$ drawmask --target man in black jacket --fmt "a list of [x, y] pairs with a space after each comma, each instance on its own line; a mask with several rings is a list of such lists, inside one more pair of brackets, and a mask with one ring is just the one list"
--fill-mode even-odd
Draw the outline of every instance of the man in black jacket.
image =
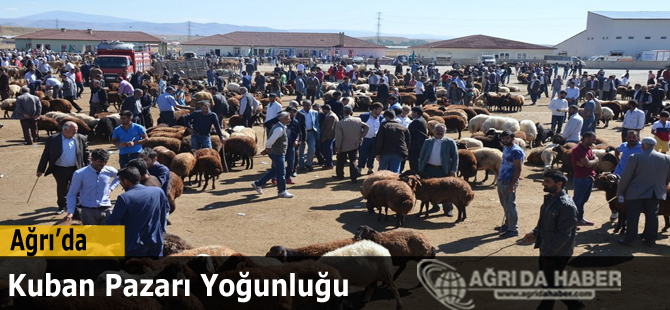
[[382, 124], [377, 134], [375, 145], [375, 150], [376, 158], [379, 162], [379, 170], [388, 170], [393, 172], [400, 173], [401, 163], [408, 157], [408, 147], [410, 144], [410, 134], [408, 129], [395, 120], [395, 113], [391, 110], [386, 110], [383, 115], [386, 122]]
[[51, 136], [47, 138], [44, 149], [39, 162], [36, 175], [39, 179], [43, 174], [46, 176], [53, 173], [57, 186], [57, 194], [58, 214], [63, 213], [67, 207], [66, 198], [71, 180], [73, 175], [76, 170], [86, 166], [90, 163], [90, 155], [86, 136], [77, 133], [78, 127], [75, 122], [64, 122], [62, 132]]
[[[544, 202], [541, 207], [537, 227], [531, 232], [526, 234], [523, 240], [528, 243], [535, 241], [535, 247], [540, 249], [539, 265], [545, 276], [550, 288], [556, 288], [554, 280], [556, 271], [563, 271], [573, 253], [575, 245], [577, 219], [578, 213], [574, 201], [563, 188], [568, 181], [567, 177], [561, 172], [553, 170], [545, 173], [543, 182], [544, 190], [548, 194], [544, 196]], [[583, 309], [584, 303], [579, 300], [561, 300], [570, 309]], [[552, 309], [556, 300], [543, 300], [537, 309]]]
[[102, 88], [99, 80], [93, 80], [91, 92], [91, 97], [89, 101], [90, 105], [90, 110], [89, 115], [94, 116], [99, 113], [106, 111], [109, 105], [107, 98], [107, 94], [104, 88]]
[[377, 95], [377, 102], [382, 102], [380, 103], [386, 104], [390, 95], [389, 85], [382, 80], [378, 86]]
[[411, 171], [419, 172], [418, 167], [419, 155], [424, 142], [428, 138], [427, 125], [425, 119], [422, 117], [423, 113], [423, 109], [420, 105], [412, 108], [412, 122], [409, 124], [408, 129], [410, 133], [410, 140], [411, 142], [409, 148], [409, 163]]
[[142, 108], [141, 99], [143, 95], [143, 91], [139, 88], [134, 90], [133, 95], [126, 98], [123, 102], [121, 106], [121, 111], [131, 111], [133, 114], [133, 120], [132, 118], [133, 123], [144, 125], [142, 121]]
[[149, 128], [153, 126], [153, 118], [151, 114], [151, 108], [153, 105], [153, 98], [148, 92], [149, 89], [147, 85], [142, 85], [140, 88], [143, 94], [140, 99], [142, 111], [141, 112], [142, 123], [145, 128]]
[[342, 118], [342, 114], [343, 108], [344, 105], [340, 99], [341, 99], [342, 93], [339, 91], [335, 91], [333, 94], [333, 99], [327, 101], [325, 104], [328, 104], [332, 110], [333, 113], [340, 119]]

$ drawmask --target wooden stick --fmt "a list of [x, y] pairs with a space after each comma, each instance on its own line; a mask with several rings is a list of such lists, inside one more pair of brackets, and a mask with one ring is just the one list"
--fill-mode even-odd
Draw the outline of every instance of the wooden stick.
[[36, 186], [39, 179], [39, 178], [38, 176], [35, 182], [33, 187], [32, 188], [26, 203], [29, 203], [30, 200], [34, 190]]

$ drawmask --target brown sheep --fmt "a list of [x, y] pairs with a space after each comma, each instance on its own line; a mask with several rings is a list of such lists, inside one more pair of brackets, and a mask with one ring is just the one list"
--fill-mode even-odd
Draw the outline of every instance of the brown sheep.
[[75, 117], [69, 116], [62, 118], [59, 123], [59, 130], [57, 131], [62, 131], [62, 125], [66, 122], [70, 121], [76, 123], [78, 127], [78, 133], [79, 133], [83, 135], [87, 135], [91, 133], [92, 131], [90, 127], [83, 121]]
[[234, 166], [234, 160], [237, 156], [242, 159], [243, 166], [246, 162], [246, 169], [253, 169], [253, 158], [257, 153], [257, 149], [256, 142], [254, 139], [247, 136], [232, 136], [225, 142], [226, 162]]
[[455, 115], [447, 115], [442, 117], [444, 119], [447, 129], [453, 129], [457, 131], [458, 133], [458, 139], [461, 139], [461, 134], [463, 130], [467, 127], [467, 121], [463, 118], [461, 116]]
[[459, 174], [467, 181], [470, 177], [476, 176], [477, 170], [477, 161], [475, 156], [471, 150], [465, 149], [458, 149], [458, 155], [459, 161], [458, 170]]
[[38, 120], [37, 119], [37, 124], [38, 130], [45, 130], [49, 136], [56, 132], [60, 131], [59, 125], [54, 119], [44, 116], [40, 116]]
[[163, 146], [157, 146], [152, 149], [157, 152], [157, 161], [167, 167], [170, 167], [172, 163], [173, 158], [176, 156], [176, 153], [170, 150]]
[[190, 176], [194, 168], [196, 163], [196, 159], [194, 155], [188, 152], [186, 153], [181, 153], [176, 155], [173, 159], [172, 166], [171, 164], [170, 170], [180, 177], [183, 181], [185, 177]]
[[151, 137], [146, 140], [142, 147], [154, 148], [158, 146], [162, 146], [175, 153], [179, 152], [181, 145], [181, 140], [173, 138], [163, 137]]
[[353, 240], [370, 240], [387, 248], [392, 256], [393, 265], [400, 266], [393, 277], [394, 281], [406, 267], [407, 262], [413, 260], [418, 262], [422, 259], [431, 259], [436, 257], [436, 250], [424, 234], [415, 230], [407, 229], [400, 229], [379, 233], [367, 225], [363, 225], [358, 228]]
[[412, 210], [415, 200], [413, 189], [407, 183], [396, 180], [381, 180], [373, 184], [367, 200], [367, 206], [369, 214], [373, 214], [376, 207], [379, 212], [378, 222], [381, 220], [382, 211], [382, 207], [385, 207], [386, 218], [388, 218], [388, 208], [396, 212], [396, 227], [402, 226], [407, 214]]
[[350, 238], [348, 239], [343, 239], [330, 242], [310, 245], [298, 248], [287, 248], [279, 245], [271, 247], [269, 251], [266, 253], [266, 257], [272, 257], [277, 259], [282, 262], [292, 262], [310, 259], [318, 259], [324, 254], [348, 245], [352, 244], [356, 241]]
[[185, 250], [189, 250], [194, 248], [190, 244], [178, 236], [168, 233], [164, 233], [163, 256], [167, 256], [182, 252]]
[[215, 189], [215, 180], [222, 172], [223, 174], [223, 169], [219, 155], [217, 152], [216, 156], [209, 155], [205, 155], [197, 157], [195, 167], [193, 171], [198, 175], [198, 187], [202, 184], [201, 175], [205, 180], [205, 184], [202, 190], [204, 191], [206, 188], [210, 179], [212, 180], [212, 189]]
[[244, 121], [242, 117], [238, 115], [234, 115], [228, 119], [228, 126], [229, 128], [233, 128], [236, 126], [245, 126]]
[[381, 170], [367, 176], [362, 185], [360, 189], [363, 198], [368, 199], [372, 185], [376, 182], [380, 180], [389, 179], [394, 180], [398, 180], [400, 174], [386, 170]]
[[49, 107], [50, 111], [56, 111], [66, 113], [70, 113], [72, 110], [72, 106], [70, 102], [64, 99], [53, 99], [49, 101], [50, 109]]
[[626, 223], [626, 208], [624, 203], [621, 203], [616, 199], [613, 198], [617, 197], [617, 191], [619, 179], [618, 175], [606, 173], [597, 177], [594, 183], [594, 187], [601, 190], [605, 191], [605, 198], [609, 203], [609, 207], [611, 211], [615, 212], [619, 212], [619, 215], [617, 225], [615, 226], [614, 233], [619, 233], [624, 236], [626, 228], [625, 221]]
[[527, 141], [527, 136], [525, 132], [520, 130], [514, 133], [516, 139], [517, 138], [522, 139], [522, 140]]
[[147, 135], [150, 137], [164, 137], [178, 139], [180, 140], [183, 139], [184, 135], [183, 133], [178, 132], [158, 131], [154, 131]]
[[175, 173], [171, 171], [170, 174], [170, 182], [168, 186], [168, 191], [167, 195], [170, 206], [170, 214], [176, 210], [176, 199], [180, 197], [183, 193], [184, 188], [184, 184], [182, 178]]
[[601, 101], [601, 105], [602, 107], [606, 107], [611, 109], [614, 115], [613, 120], [623, 119], [625, 112], [628, 108], [626, 107], [622, 107], [622, 105], [617, 101]]
[[414, 94], [402, 94], [401, 99], [401, 103], [404, 104], [411, 106], [412, 106], [416, 105], [417, 101], [416, 95]]
[[443, 116], [452, 115], [456, 115], [461, 117], [464, 119], [468, 119], [467, 115], [463, 110], [457, 109], [450, 109], [444, 112], [443, 111]]
[[451, 106], [447, 107], [447, 111], [452, 110], [460, 110], [464, 112], [465, 112], [468, 121], [477, 115], [479, 114], [472, 108], [462, 105], [449, 105]]
[[41, 102], [42, 110], [41, 114], [45, 114], [50, 111], [50, 101], [48, 100], [41, 99], [40, 102]]
[[530, 150], [527, 156], [527, 162], [529, 165], [536, 166], [544, 166], [544, 162], [542, 158], [542, 152], [544, 151], [544, 147], [541, 147]]
[[419, 217], [424, 207], [426, 208], [426, 216], [428, 216], [429, 203], [438, 204], [440, 203], [445, 204], [452, 203], [458, 208], [458, 216], [456, 222], [464, 221], [467, 217], [466, 208], [474, 199], [474, 192], [469, 183], [462, 179], [455, 177], [446, 177], [440, 178], [422, 179], [417, 175], [407, 175], [402, 178], [409, 184], [414, 184], [417, 201], [421, 199], [422, 203], [419, 213]]
[[469, 107], [472, 109], [477, 113], [477, 115], [485, 114], [486, 115], [490, 115], [490, 113], [488, 109], [480, 107]]

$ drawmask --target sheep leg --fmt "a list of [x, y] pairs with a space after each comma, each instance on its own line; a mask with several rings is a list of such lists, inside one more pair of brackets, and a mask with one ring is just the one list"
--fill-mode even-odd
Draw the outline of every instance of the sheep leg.
[[[209, 178], [206, 174], [204, 177], [205, 181], [205, 184], [201, 191], [207, 190], [206, 189], [208, 185], [209, 179]], [[199, 183], [198, 188], [200, 185]], [[200, 175], [199, 176], [200, 178]]]
[[458, 130], [458, 139], [461, 139], [461, 135], [462, 131], [460, 130]]
[[667, 232], [670, 227], [670, 217], [666, 215], [663, 215], [664, 221], [665, 221], [665, 225], [662, 230], [662, 232]]
[[[385, 206], [385, 221], [388, 221], [388, 208], [389, 210], [388, 206]], [[381, 213], [381, 210], [380, 211]]]
[[402, 261], [404, 262], [401, 262], [398, 269], [393, 276], [393, 280], [396, 280], [402, 272], [403, 271], [407, 268], [406, 267], [407, 262], [406, 261]]
[[372, 295], [377, 285], [376, 281], [366, 287], [366, 293], [364, 297], [363, 302], [364, 304], [370, 301]]
[[481, 182], [484, 183], [488, 180], [489, 173], [488, 170], [489, 169], [485, 170], [485, 177], [483, 181]]
[[396, 309], [402, 309], [403, 305], [398, 291], [392, 279], [388, 279], [385, 281], [384, 282], [391, 291], [395, 297], [396, 299], [397, 304], [396, 305]]
[[216, 178], [212, 176], [211, 179], [212, 177], [212, 190], [216, 189], [215, 188], [215, 181], [217, 177]]

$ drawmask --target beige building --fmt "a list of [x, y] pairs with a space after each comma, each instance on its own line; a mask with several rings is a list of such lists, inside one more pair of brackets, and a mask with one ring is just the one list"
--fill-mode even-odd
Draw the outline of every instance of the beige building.
[[110, 41], [117, 40], [135, 44], [138, 49], [148, 48], [152, 52], [157, 52], [165, 55], [165, 43], [158, 38], [143, 32], [137, 31], [101, 31], [89, 29], [85, 30], [69, 29], [62, 28], [60, 29], [44, 29], [31, 33], [14, 37], [16, 49], [23, 50], [33, 49], [44, 50], [50, 50], [56, 52], [81, 53], [88, 52], [94, 53], [98, 44], [102, 41]]
[[429, 61], [436, 61], [440, 64], [445, 64], [456, 61], [462, 64], [473, 64], [481, 61], [482, 56], [486, 56], [490, 55], [495, 57], [498, 63], [513, 61], [534, 61], [543, 60], [545, 55], [551, 55], [555, 54], [555, 48], [551, 47], [516, 41], [483, 35], [474, 35], [464, 37], [430, 43], [411, 47], [414, 52], [417, 59]]

